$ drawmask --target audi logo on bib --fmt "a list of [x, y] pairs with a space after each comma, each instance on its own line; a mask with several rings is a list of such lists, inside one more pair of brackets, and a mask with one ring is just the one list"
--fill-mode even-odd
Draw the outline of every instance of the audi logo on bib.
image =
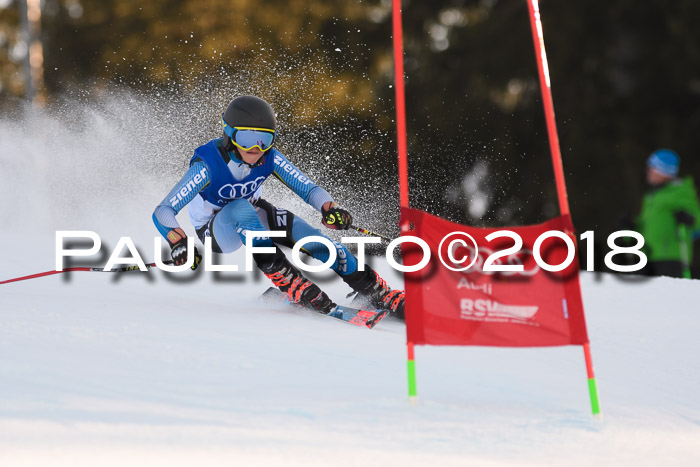
[[219, 189], [218, 194], [221, 198], [230, 200], [244, 198], [248, 198], [253, 195], [262, 184], [266, 178], [261, 175], [254, 180], [243, 183], [231, 184], [226, 184]]

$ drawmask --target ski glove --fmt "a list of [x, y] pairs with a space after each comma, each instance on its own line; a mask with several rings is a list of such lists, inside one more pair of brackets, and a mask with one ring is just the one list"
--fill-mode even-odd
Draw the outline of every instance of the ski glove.
[[[179, 266], [185, 264], [187, 260], [187, 237], [182, 229], [176, 228], [167, 233], [167, 239], [171, 247], [171, 255], [174, 265]], [[194, 250], [194, 261], [191, 267], [192, 270], [195, 270], [201, 262], [202, 258], [195, 245]]]
[[677, 224], [684, 224], [689, 227], [692, 227], [695, 223], [695, 219], [692, 215], [685, 211], [681, 210], [673, 213], [675, 219]]
[[346, 230], [351, 227], [352, 217], [348, 211], [332, 203], [329, 208], [322, 207], [322, 224], [328, 228], [335, 230]]

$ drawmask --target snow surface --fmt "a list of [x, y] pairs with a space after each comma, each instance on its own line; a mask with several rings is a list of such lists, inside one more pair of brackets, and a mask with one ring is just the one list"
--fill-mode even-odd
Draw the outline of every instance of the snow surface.
[[[583, 274], [582, 287], [604, 420], [591, 417], [582, 348], [509, 349], [474, 347], [418, 347], [416, 353], [419, 402], [413, 407], [407, 400], [405, 328], [402, 322], [387, 319], [370, 331], [301, 310], [263, 304], [256, 299], [269, 285], [259, 273], [186, 273], [176, 276], [155, 271], [120, 274], [79, 272], [0, 285], [0, 466], [461, 465], [505, 466], [522, 465], [700, 466], [700, 339], [700, 282], [680, 279], [622, 280], [619, 276]], [[176, 179], [159, 175], [157, 161], [132, 163], [141, 147], [138, 135], [106, 150], [82, 135], [92, 129], [69, 129], [38, 116], [24, 126], [0, 125], [0, 163], [3, 167], [0, 212], [0, 280], [53, 269], [55, 230], [92, 230], [101, 234], [108, 255], [120, 236], [131, 236], [147, 262], [153, 258], [152, 210]], [[339, 302], [350, 289], [327, 273], [317, 280]], [[395, 286], [401, 286], [401, 277], [376, 257], [372, 264]], [[236, 253], [224, 261], [243, 266], [243, 256]]]
[[[268, 286], [265, 278], [253, 273], [185, 273], [181, 283], [160, 271], [118, 274], [78, 272], [0, 285], [0, 466], [189, 465], [551, 465], [700, 465], [700, 383], [698, 345], [698, 281], [663, 278], [628, 284], [613, 276], [584, 274], [582, 284], [604, 419], [596, 420], [590, 414], [583, 357], [580, 347], [525, 349], [419, 347], [416, 351], [419, 404], [411, 407], [406, 397], [405, 328], [402, 322], [387, 319], [371, 331], [308, 312], [263, 304], [255, 300]], [[33, 254], [27, 254], [27, 239], [8, 233], [2, 237], [16, 247], [3, 256], [0, 279], [53, 269], [53, 235], [35, 238]], [[349, 289], [338, 280], [321, 280], [325, 289], [340, 300]], [[397, 286], [401, 282], [382, 260], [373, 264]], [[242, 254], [232, 259], [243, 267]]]

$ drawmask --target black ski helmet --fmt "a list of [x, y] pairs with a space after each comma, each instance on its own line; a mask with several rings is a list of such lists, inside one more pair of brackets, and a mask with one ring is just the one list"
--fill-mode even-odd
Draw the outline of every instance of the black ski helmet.
[[244, 95], [236, 98], [229, 104], [222, 116], [223, 122], [230, 127], [242, 127], [266, 129], [276, 131], [276, 121], [273, 109], [268, 102], [258, 97], [250, 95]]

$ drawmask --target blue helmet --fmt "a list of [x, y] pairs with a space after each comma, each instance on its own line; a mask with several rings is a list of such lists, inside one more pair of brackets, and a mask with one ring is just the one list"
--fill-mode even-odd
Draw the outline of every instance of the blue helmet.
[[677, 153], [669, 149], [658, 149], [651, 154], [647, 162], [647, 166], [661, 173], [670, 177], [674, 177], [678, 175], [679, 167], [679, 157]]

